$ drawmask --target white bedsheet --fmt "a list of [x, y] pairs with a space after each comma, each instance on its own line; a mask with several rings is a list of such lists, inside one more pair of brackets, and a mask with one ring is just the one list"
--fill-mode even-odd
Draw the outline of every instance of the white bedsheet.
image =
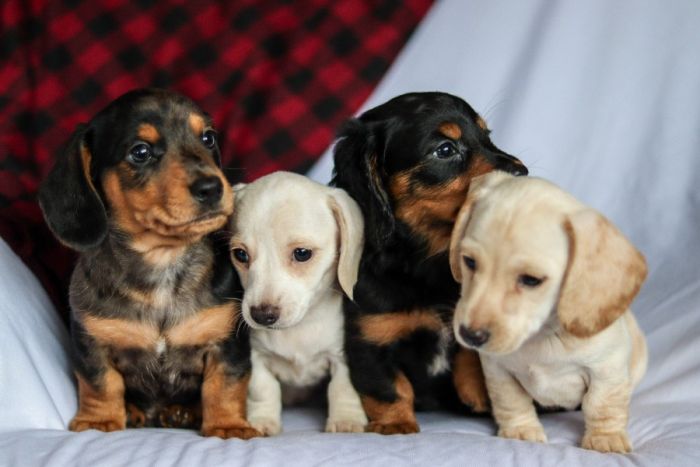
[[[603, 465], [614, 464], [700, 466], [700, 2], [693, 0], [598, 0], [576, 1], [443, 0], [437, 3], [365, 107], [374, 106], [397, 94], [417, 90], [443, 90], [463, 96], [487, 119], [497, 146], [520, 157], [535, 175], [549, 178], [610, 217], [648, 257], [651, 275], [632, 308], [648, 338], [650, 350], [649, 372], [633, 397], [629, 430], [636, 450], [630, 455], [605, 455], [577, 448], [584, 427], [580, 412], [543, 415], [542, 420], [551, 442], [544, 445], [495, 438], [492, 421], [437, 413], [420, 414], [421, 434], [385, 437], [372, 434], [322, 434], [324, 414], [312, 409], [287, 409], [283, 418], [285, 432], [277, 437], [250, 441], [206, 439], [188, 431], [149, 429], [106, 434], [96, 432], [70, 433], [63, 429], [75, 409], [75, 392], [65, 351], [66, 337], [37, 282], [0, 241], [0, 465], [304, 465], [445, 465]], [[311, 171], [316, 180], [330, 179], [329, 154]]]

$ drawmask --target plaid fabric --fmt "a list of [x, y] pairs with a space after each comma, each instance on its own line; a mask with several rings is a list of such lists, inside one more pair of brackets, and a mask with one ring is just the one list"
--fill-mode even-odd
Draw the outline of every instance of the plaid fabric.
[[85, 121], [114, 98], [131, 89], [146, 86], [168, 87], [190, 96], [213, 116], [220, 134], [224, 165], [231, 182], [250, 180], [277, 169], [305, 172], [332, 140], [336, 127], [361, 105], [431, 4], [431, 0], [224, 0], [204, 2], [139, 0], [4, 0], [0, 10], [0, 234], [40, 278], [61, 306], [74, 255], [58, 244], [46, 227], [35, 199], [38, 184], [50, 168], [55, 155], [66, 142], [77, 123]]

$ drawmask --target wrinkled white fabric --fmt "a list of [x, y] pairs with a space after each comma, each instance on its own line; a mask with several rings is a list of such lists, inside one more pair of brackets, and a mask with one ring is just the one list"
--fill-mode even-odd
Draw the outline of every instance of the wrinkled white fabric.
[[[496, 145], [522, 159], [535, 175], [551, 179], [612, 219], [648, 257], [651, 274], [632, 308], [648, 338], [650, 353], [649, 371], [633, 397], [629, 429], [636, 450], [628, 456], [599, 454], [577, 448], [584, 427], [581, 412], [543, 415], [542, 420], [550, 441], [547, 445], [505, 440], [493, 436], [495, 428], [489, 418], [469, 418], [440, 413], [420, 413], [421, 434], [405, 436], [323, 434], [323, 410], [287, 409], [283, 415], [284, 433], [277, 437], [250, 441], [206, 439], [188, 431], [150, 429], [104, 434], [93, 431], [75, 434], [63, 430], [77, 403], [66, 354], [66, 337], [37, 283], [3, 244], [0, 253], [0, 465], [32, 466], [37, 465], [344, 465], [508, 465], [596, 466], [613, 464], [700, 466], [700, 119], [700, 2], [689, 0], [598, 0], [576, 1], [443, 0], [436, 3], [364, 108], [369, 108], [403, 92], [441, 90], [461, 95], [487, 119]], [[310, 174], [322, 182], [330, 180], [330, 160], [328, 152]]]

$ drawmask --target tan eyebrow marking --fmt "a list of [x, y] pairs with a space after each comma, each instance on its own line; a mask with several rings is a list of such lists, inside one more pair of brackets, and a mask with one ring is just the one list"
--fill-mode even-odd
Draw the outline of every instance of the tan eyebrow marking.
[[438, 129], [443, 135], [454, 140], [460, 139], [462, 135], [462, 132], [458, 124], [451, 122], [446, 122], [439, 125]]
[[190, 113], [188, 120], [191, 128], [195, 135], [201, 135], [206, 125], [204, 118], [200, 115], [194, 113]]
[[483, 130], [487, 130], [488, 129], [487, 125], [485, 121], [481, 116], [477, 116], [476, 122], [477, 126]]
[[157, 129], [151, 124], [144, 123], [139, 126], [137, 132], [138, 137], [143, 140], [153, 144], [157, 142], [160, 138], [160, 135]]

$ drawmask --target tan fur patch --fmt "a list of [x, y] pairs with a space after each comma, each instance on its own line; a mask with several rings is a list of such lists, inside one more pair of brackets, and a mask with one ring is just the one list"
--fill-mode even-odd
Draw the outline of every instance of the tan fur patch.
[[465, 404], [471, 407], [474, 412], [484, 412], [488, 410], [489, 402], [488, 394], [480, 360], [477, 352], [467, 349], [462, 348], [457, 353], [453, 367], [453, 381], [456, 389], [461, 401]]
[[90, 316], [85, 316], [82, 320], [82, 324], [85, 328], [87, 332], [101, 344], [122, 348], [141, 348], [150, 350], [154, 348], [159, 338], [159, 331], [155, 326], [141, 322], [122, 320], [124, 319], [101, 318]]
[[393, 177], [389, 185], [390, 191], [396, 203], [395, 213], [397, 217], [413, 228], [415, 232], [423, 236], [428, 244], [428, 255], [436, 255], [448, 249], [452, 231], [457, 215], [465, 200], [469, 187], [470, 182], [473, 178], [493, 170], [493, 165], [480, 155], [476, 155], [471, 167], [466, 173], [446, 184], [437, 186], [416, 186], [412, 181], [413, 173], [417, 168], [400, 173]]
[[411, 384], [403, 373], [399, 372], [396, 377], [395, 382], [395, 389], [398, 397], [396, 401], [392, 402], [382, 402], [368, 396], [362, 396], [362, 403], [369, 420], [367, 431], [375, 432], [385, 434], [414, 433], [419, 431], [414, 409], [414, 392]]
[[198, 136], [202, 134], [204, 129], [206, 125], [204, 118], [200, 115], [194, 113], [190, 113], [188, 120], [190, 127], [194, 134]]
[[137, 132], [137, 136], [142, 140], [154, 144], [158, 142], [160, 138], [160, 135], [157, 129], [152, 124], [143, 123], [138, 126]]
[[457, 123], [450, 122], [446, 122], [441, 124], [438, 128], [439, 132], [448, 138], [455, 140], [459, 140], [462, 135], [461, 129]]
[[476, 123], [479, 128], [483, 130], [487, 130], [488, 129], [487, 125], [485, 121], [481, 116], [477, 116]]
[[176, 346], [183, 345], [189, 346], [202, 345], [223, 340], [230, 335], [236, 324], [238, 316], [235, 304], [225, 304], [200, 311], [186, 320], [167, 330], [165, 334], [168, 340], [171, 344]]
[[92, 191], [96, 193], [96, 190], [92, 180], [91, 171], [91, 164], [92, 156], [89, 150], [81, 143], [80, 151], [81, 161], [84, 177]]
[[225, 365], [214, 356], [210, 355], [206, 366], [202, 388], [202, 433], [206, 436], [217, 436], [221, 438], [228, 438], [233, 437], [245, 439], [263, 435], [248, 424], [246, 417], [246, 402], [248, 386], [250, 375], [238, 379], [234, 379], [226, 373]]
[[124, 397], [124, 382], [122, 376], [112, 368], [108, 368], [104, 375], [99, 389], [94, 387], [78, 375], [79, 408], [77, 413], [69, 425], [70, 431], [83, 431], [89, 429], [97, 429], [103, 431], [112, 431], [124, 429], [126, 424], [126, 415]]
[[373, 315], [363, 316], [358, 322], [362, 336], [367, 341], [380, 345], [387, 345], [409, 336], [418, 329], [424, 328], [436, 331], [442, 330], [443, 324], [436, 312], [432, 310], [415, 310], [406, 312], [395, 312]]

